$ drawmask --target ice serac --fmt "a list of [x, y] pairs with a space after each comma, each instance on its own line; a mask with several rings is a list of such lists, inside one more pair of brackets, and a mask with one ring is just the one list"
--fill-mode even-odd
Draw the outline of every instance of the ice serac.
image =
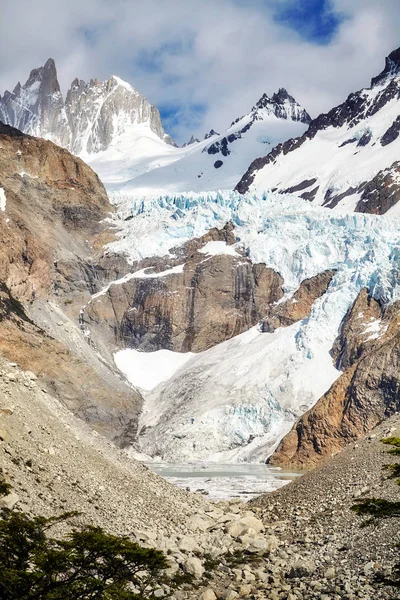
[[345, 102], [310, 122], [308, 130], [300, 137], [288, 139], [275, 147], [263, 157], [255, 159], [237, 185], [236, 190], [243, 193], [249, 190], [260, 191], [267, 189], [275, 189], [282, 193], [290, 192], [305, 200], [328, 207], [380, 214], [397, 210], [394, 206], [399, 199], [398, 159], [400, 148], [400, 60], [400, 48], [391, 53], [381, 74], [372, 79], [370, 87], [349, 95]]

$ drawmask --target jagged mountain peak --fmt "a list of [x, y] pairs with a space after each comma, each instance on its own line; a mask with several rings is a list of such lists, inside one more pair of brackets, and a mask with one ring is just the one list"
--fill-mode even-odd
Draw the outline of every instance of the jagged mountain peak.
[[192, 134], [188, 142], [185, 142], [182, 146], [182, 147], [186, 147], [195, 143], [199, 143], [200, 140], [199, 139], [194, 137]]
[[371, 87], [382, 84], [387, 79], [400, 74], [400, 48], [398, 48], [391, 52], [385, 59], [385, 67], [382, 72], [371, 80]]
[[278, 92], [274, 93], [271, 99], [274, 102], [279, 103], [283, 103], [287, 101], [295, 103], [296, 102], [294, 98], [288, 93], [286, 89], [282, 87], [278, 89]]
[[44, 66], [37, 68], [33, 69], [30, 73], [29, 77], [23, 87], [26, 88], [30, 87], [36, 83], [42, 84], [46, 88], [45, 92], [50, 93], [59, 92], [60, 88], [57, 76], [57, 72], [55, 63], [54, 59], [50, 58], [46, 61]]
[[241, 193], [253, 187], [263, 190], [267, 187], [278, 189], [283, 193], [295, 193], [305, 200], [314, 202], [329, 208], [342, 207], [360, 212], [386, 213], [398, 202], [400, 195], [398, 183], [400, 136], [400, 48], [390, 53], [386, 60], [384, 70], [372, 80], [370, 87], [351, 93], [343, 103], [320, 115], [309, 123], [309, 129], [301, 136], [277, 145], [266, 156], [255, 159], [236, 187]]
[[207, 139], [212, 138], [210, 137], [221, 135], [212, 128], [209, 132], [205, 134], [204, 139], [204, 140]]
[[126, 133], [134, 140], [136, 127], [147, 126], [150, 137], [158, 136], [164, 143], [175, 145], [172, 139], [164, 132], [159, 111], [129, 83], [114, 75], [102, 82], [97, 79], [90, 79], [89, 83], [77, 78], [73, 80], [64, 102], [61, 92], [54, 59], [49, 58], [43, 66], [32, 70], [25, 85], [18, 83], [13, 92], [6, 92], [0, 100], [0, 120], [29, 134], [50, 139], [56, 143], [67, 148], [75, 154], [87, 155], [106, 150], [113, 143], [117, 144], [117, 138]]
[[261, 111], [266, 110], [267, 114], [275, 114], [276, 118], [290, 119], [307, 123], [311, 122], [311, 118], [307, 111], [296, 101], [294, 97], [289, 94], [285, 88], [279, 88], [279, 90], [270, 97], [265, 92], [252, 109], [253, 113], [258, 115], [258, 118], [262, 118]]

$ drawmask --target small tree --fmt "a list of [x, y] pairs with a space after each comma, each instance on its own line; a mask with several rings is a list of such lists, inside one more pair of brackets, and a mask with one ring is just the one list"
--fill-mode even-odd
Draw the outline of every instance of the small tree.
[[[400, 517], [400, 502], [396, 501], [391, 501], [380, 498], [364, 498], [357, 501], [357, 503], [350, 508], [359, 515], [371, 517], [363, 525], [367, 525], [373, 522], [377, 519], [386, 518]], [[394, 437], [390, 437], [382, 440], [383, 443], [391, 446], [387, 453], [396, 456], [400, 456], [400, 438]], [[390, 585], [400, 588], [400, 561], [394, 565], [394, 575], [390, 578], [381, 578], [381, 580]], [[384, 465], [384, 469], [390, 472], [388, 477], [395, 480], [398, 485], [400, 485], [400, 463]]]
[[[49, 529], [66, 521], [77, 513], [67, 513], [55, 518], [32, 517], [22, 512], [3, 509], [0, 513], [0, 600], [7, 600], [138, 600], [154, 598], [154, 591], [164, 582], [174, 583], [165, 577], [164, 571], [168, 566], [165, 556], [161, 551], [141, 547], [127, 537], [121, 537], [106, 533], [100, 527], [86, 526], [80, 529], [74, 529], [63, 538], [54, 538], [49, 535]], [[9, 491], [9, 486], [3, 488], [3, 495]]]

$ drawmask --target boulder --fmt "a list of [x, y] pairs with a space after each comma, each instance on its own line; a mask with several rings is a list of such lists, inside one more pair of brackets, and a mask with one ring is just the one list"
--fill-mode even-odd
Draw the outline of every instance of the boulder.
[[253, 531], [257, 534], [264, 530], [264, 524], [260, 520], [253, 516], [245, 516], [240, 519], [232, 523], [226, 527], [226, 532], [232, 537], [236, 539], [243, 535]]
[[217, 597], [213, 589], [211, 588], [206, 588], [208, 589], [204, 590], [200, 596], [200, 600], [217, 600]]
[[19, 496], [13, 492], [11, 492], [11, 493], [1, 498], [0, 499], [0, 508], [5, 508], [11, 510], [15, 507], [15, 506], [20, 500]]
[[190, 557], [184, 562], [183, 567], [184, 571], [189, 574], [193, 575], [196, 579], [200, 579], [203, 575], [204, 571], [204, 568], [200, 560], [196, 557]]
[[183, 536], [179, 541], [177, 545], [179, 550], [183, 552], [188, 552], [186, 553], [192, 552], [196, 549], [197, 545], [196, 541], [194, 538], [187, 536]]
[[194, 515], [188, 519], [186, 523], [187, 528], [191, 531], [201, 531], [205, 532], [213, 524], [213, 520], [207, 517], [203, 517], [199, 515]]

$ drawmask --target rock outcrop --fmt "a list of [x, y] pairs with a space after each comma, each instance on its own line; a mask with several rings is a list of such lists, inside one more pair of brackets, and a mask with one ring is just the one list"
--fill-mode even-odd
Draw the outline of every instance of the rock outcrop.
[[[46, 388], [53, 391], [73, 412], [92, 424], [97, 430], [124, 443], [132, 434], [141, 404], [141, 396], [125, 385], [112, 366], [100, 361], [93, 347], [88, 345], [83, 331], [79, 330], [77, 320], [78, 309], [96, 288], [91, 290], [89, 274], [94, 270], [91, 260], [96, 256], [97, 244], [110, 234], [102, 222], [112, 209], [104, 189], [97, 176], [85, 163], [51, 142], [25, 135], [15, 129], [0, 124], [0, 195], [1, 199], [0, 224], [1, 241], [0, 248], [0, 328], [1, 332], [0, 351], [3, 356], [36, 374]], [[46, 334], [42, 327], [52, 318], [54, 322], [54, 328]], [[67, 279], [65, 265], [69, 265], [74, 277]], [[64, 335], [67, 327], [71, 336]]]
[[223, 230], [212, 229], [205, 235], [171, 251], [178, 258], [148, 259], [135, 265], [135, 273], [110, 285], [104, 292], [93, 299], [86, 308], [85, 318], [95, 337], [97, 333], [108, 339], [110, 344], [142, 349], [148, 351], [164, 348], [181, 352], [205, 350], [248, 329], [257, 323], [266, 312], [268, 306], [281, 298], [283, 280], [279, 274], [261, 264], [254, 264], [231, 247], [235, 240], [230, 223]]
[[267, 315], [263, 318], [261, 323], [262, 331], [271, 333], [279, 327], [286, 327], [291, 325], [296, 322], [305, 318], [310, 314], [314, 302], [325, 293], [335, 273], [332, 269], [321, 273], [311, 278], [303, 280], [300, 286], [290, 299], [269, 307]]
[[400, 379], [399, 375], [400, 359], [400, 335], [398, 330], [400, 323], [400, 303], [396, 302], [384, 308], [363, 289], [344, 319], [339, 336], [334, 345], [332, 352], [337, 364], [344, 372], [328, 391], [307, 413], [300, 418], [281, 442], [269, 461], [271, 464], [310, 467], [339, 452], [347, 443], [364, 435], [383, 420], [400, 410]]

